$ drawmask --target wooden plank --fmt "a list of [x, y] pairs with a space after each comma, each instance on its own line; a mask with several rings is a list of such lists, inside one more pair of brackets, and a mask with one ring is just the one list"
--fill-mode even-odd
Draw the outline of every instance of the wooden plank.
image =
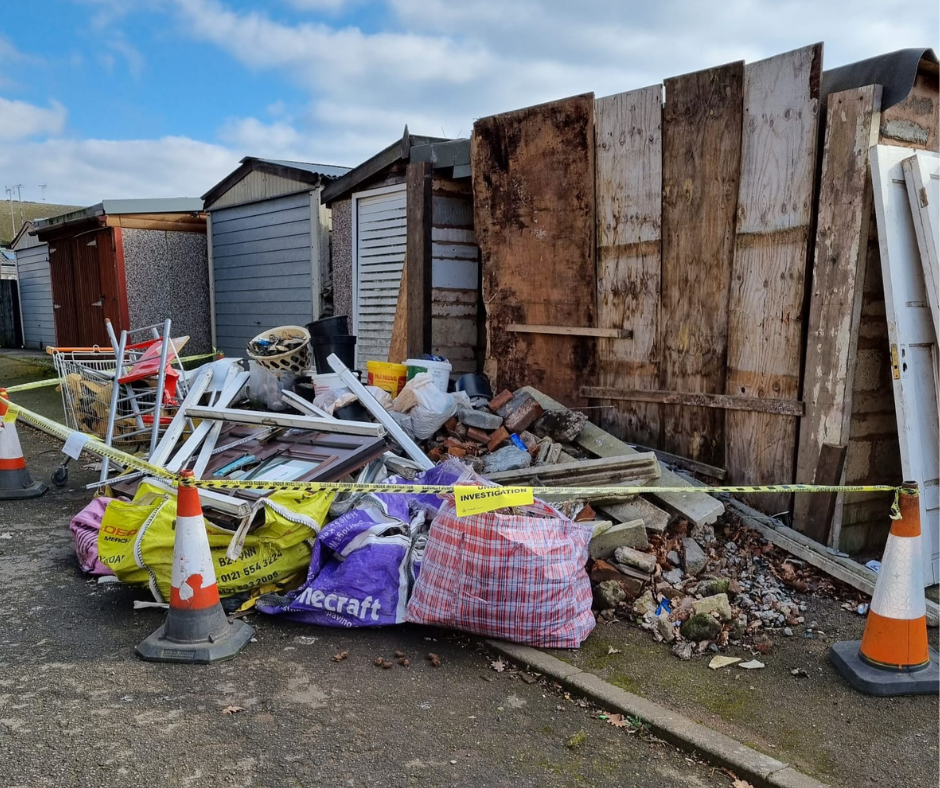
[[560, 326], [536, 325], [508, 324], [505, 329], [507, 332], [518, 333], [549, 334], [549, 335], [602, 337], [622, 339], [631, 339], [633, 335], [633, 330], [621, 328], [603, 328]]
[[804, 403], [797, 400], [782, 400], [720, 394], [689, 393], [665, 391], [623, 390], [599, 387], [581, 387], [581, 395], [589, 399], [604, 399], [667, 404], [691, 407], [797, 416], [804, 414]]
[[[818, 104], [822, 59], [822, 43], [746, 65], [744, 76], [744, 112], [734, 257], [728, 305], [728, 349], [726, 394], [792, 401], [798, 397], [803, 341], [803, 309], [810, 228], [812, 223], [818, 125]], [[791, 415], [732, 411], [725, 416], [726, 464], [732, 483], [754, 485], [792, 482], [794, 474], [798, 420]], [[771, 514], [790, 509], [791, 494], [761, 495], [755, 501]]]
[[[656, 389], [658, 385], [660, 293], [661, 289], [662, 145], [662, 84], [599, 99], [595, 103], [595, 169], [597, 248], [597, 326], [614, 330], [631, 326], [633, 342], [614, 337], [597, 343], [598, 386], [626, 389]], [[599, 425], [620, 437], [648, 444], [656, 444], [660, 436], [660, 407], [617, 400], [598, 412]]]
[[892, 358], [896, 358], [893, 384], [903, 476], [919, 485], [920, 518], [923, 537], [923, 575], [926, 586], [940, 582], [940, 433], [938, 429], [938, 401], [937, 384], [938, 344], [931, 317], [901, 162], [910, 156], [910, 148], [877, 145], [871, 152], [873, 191], [877, 221], [888, 330]]
[[595, 363], [593, 338], [511, 333], [506, 331], [507, 324], [595, 326], [595, 295], [594, 100], [591, 93], [479, 120], [473, 125], [472, 156], [475, 228], [482, 258], [483, 297], [486, 304], [488, 338], [485, 370], [497, 388], [513, 388], [528, 384], [539, 386], [574, 408], [582, 403], [578, 387], [593, 380]]
[[[825, 548], [805, 535], [784, 525], [779, 521], [764, 514], [736, 500], [729, 498], [727, 502], [729, 507], [738, 513], [746, 526], [759, 531], [770, 541], [782, 549], [814, 566], [834, 578], [870, 596], [873, 595], [877, 574], [868, 568], [849, 559], [824, 552]], [[937, 603], [926, 599], [928, 625], [937, 626], [940, 621], [940, 610]], [[815, 497], [815, 494], [807, 494], [802, 497]]]
[[904, 160], [902, 166], [907, 187], [928, 297], [936, 335], [940, 337], [940, 265], [940, 215], [940, 158], [937, 154], [922, 152]]
[[[690, 493], [656, 493], [649, 496], [671, 513], [680, 515], [694, 524], [703, 525], [715, 523], [724, 510], [724, 504], [707, 494], [690, 491]], [[637, 450], [611, 435], [596, 425], [588, 422], [584, 426], [575, 441], [576, 444], [595, 456], [602, 457], [612, 457], [637, 454]], [[526, 386], [520, 389], [534, 397], [545, 410], [563, 410], [565, 406], [535, 388]], [[690, 483], [667, 468], [661, 468], [660, 485], [672, 487], [694, 487]]]
[[720, 481], [724, 480], [727, 475], [726, 469], [720, 468], [703, 463], [666, 452], [637, 444], [633, 447], [640, 451], [652, 451], [662, 463], [681, 468], [684, 470], [708, 476], [713, 479]]
[[[828, 543], [838, 496], [835, 492], [817, 494], [813, 497], [812, 505], [804, 522], [804, 531], [807, 536], [822, 544]], [[847, 450], [847, 445], [822, 444], [814, 479], [815, 484], [830, 486], [839, 485], [842, 480]]]
[[432, 221], [432, 164], [428, 162], [408, 164], [406, 172], [407, 240], [404, 268], [408, 273], [399, 289], [399, 303], [404, 299], [407, 316], [405, 327], [405, 354], [400, 360], [419, 357], [431, 348], [431, 275], [432, 241], [431, 237]]
[[[400, 297], [397, 302], [387, 359], [390, 363], [399, 363], [409, 358], [408, 349], [408, 329], [409, 313], [407, 299]], [[406, 267], [403, 271], [399, 293], [407, 292], [408, 284], [408, 271]]]
[[660, 465], [654, 452], [644, 452], [625, 456], [576, 461], [551, 465], [533, 466], [521, 469], [492, 473], [487, 476], [490, 480], [502, 483], [539, 477], [548, 485], [548, 481], [565, 486], [578, 486], [584, 477], [605, 475], [611, 478], [630, 475], [639, 475], [645, 478], [658, 478], [660, 474]]
[[[859, 324], [866, 264], [868, 231], [872, 210], [870, 179], [868, 175], [868, 149], [877, 139], [881, 94], [881, 86], [869, 86], [829, 95], [820, 185], [819, 203], [804, 368], [803, 399], [806, 403], [806, 415], [801, 419], [795, 482], [809, 484], [814, 482], [822, 445], [848, 444], [850, 436], [851, 404], [856, 366]], [[794, 527], [802, 532], [806, 527], [813, 504], [809, 496], [795, 496], [792, 507]]]
[[[732, 266], [735, 214], [738, 193], [743, 101], [743, 61], [666, 80], [666, 100], [663, 118], [663, 212], [659, 390], [717, 394], [725, 392], [728, 317], [727, 306]], [[715, 465], [724, 465], [724, 414], [718, 409], [663, 406], [658, 448]]]

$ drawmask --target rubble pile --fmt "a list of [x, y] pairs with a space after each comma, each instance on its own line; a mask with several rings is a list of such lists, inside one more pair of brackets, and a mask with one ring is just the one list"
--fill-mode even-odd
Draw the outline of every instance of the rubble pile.
[[461, 459], [476, 471], [485, 474], [524, 469], [529, 467], [554, 464], [581, 454], [570, 442], [576, 438], [587, 419], [583, 413], [569, 410], [546, 412], [528, 392], [513, 393], [505, 389], [487, 402], [481, 398], [457, 406], [457, 411], [423, 447], [431, 460], [438, 462], [448, 456]]
[[[588, 570], [594, 584], [595, 609], [599, 623], [621, 619], [634, 621], [657, 641], [673, 645], [673, 654], [684, 660], [696, 653], [721, 650], [729, 644], [747, 645], [759, 653], [766, 653], [773, 647], [768, 632], [792, 636], [796, 628], [805, 624], [806, 603], [799, 598], [799, 594], [812, 594], [849, 600], [843, 607], [854, 608], [859, 594], [775, 547], [759, 533], [747, 527], [730, 511], [715, 526], [690, 526], [683, 520], [672, 523], [665, 533], [639, 537], [631, 532], [632, 544], [613, 547], [609, 528], [596, 535], [591, 544], [592, 560]], [[803, 636], [813, 637], [813, 628], [806, 628]]]

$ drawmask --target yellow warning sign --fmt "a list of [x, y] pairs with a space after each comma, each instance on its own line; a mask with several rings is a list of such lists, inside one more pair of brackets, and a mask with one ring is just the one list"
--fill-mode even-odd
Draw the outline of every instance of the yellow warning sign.
[[13, 409], [9, 409], [3, 417], [2, 421], [5, 423], [15, 423], [18, 413], [19, 412]]
[[534, 504], [534, 492], [532, 487], [490, 487], [454, 486], [454, 492], [457, 515], [462, 517], [496, 510], [507, 507], [529, 505]]

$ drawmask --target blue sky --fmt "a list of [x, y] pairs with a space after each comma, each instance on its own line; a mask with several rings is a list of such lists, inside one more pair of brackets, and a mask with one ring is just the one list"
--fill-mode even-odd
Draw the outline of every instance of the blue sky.
[[476, 117], [586, 91], [604, 95], [656, 83], [667, 77], [737, 59], [751, 61], [821, 40], [825, 42], [824, 67], [828, 68], [902, 47], [937, 46], [940, 17], [936, 0], [731, 0], [715, 3], [669, 0], [652, 4], [599, 0], [345, 0], [7, 0], [0, 11], [0, 186], [23, 183], [23, 199], [39, 199], [38, 183], [47, 183], [47, 201], [90, 204], [103, 198], [202, 194], [234, 167], [243, 154], [355, 165], [399, 136], [406, 121], [414, 133], [466, 137]]

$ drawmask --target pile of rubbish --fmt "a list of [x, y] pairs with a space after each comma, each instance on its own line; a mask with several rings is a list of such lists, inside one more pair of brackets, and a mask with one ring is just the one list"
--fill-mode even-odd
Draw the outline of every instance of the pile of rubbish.
[[603, 623], [617, 619], [634, 621], [657, 641], [672, 644], [672, 652], [681, 659], [690, 659], [695, 653], [722, 651], [728, 644], [748, 646], [758, 653], [767, 653], [772, 647], [769, 632], [791, 637], [801, 625], [804, 637], [814, 637], [813, 626], [805, 627], [806, 603], [798, 596], [805, 593], [849, 600], [845, 609], [856, 609], [859, 594], [775, 547], [759, 533], [743, 525], [733, 512], [727, 512], [718, 523], [719, 536], [712, 525], [689, 527], [688, 521], [676, 520], [663, 534], [651, 534], [646, 544], [634, 533], [634, 546], [618, 545], [607, 559], [595, 558], [589, 567], [598, 619]]
[[[804, 622], [805, 605], [794, 594], [801, 591], [834, 592], [834, 584], [763, 541], [706, 494], [661, 500], [637, 495], [630, 489], [657, 481], [665, 474], [654, 452], [637, 452], [589, 423], [586, 416], [551, 400], [532, 387], [492, 394], [487, 379], [469, 375], [452, 383], [447, 360], [430, 357], [399, 364], [367, 363], [367, 383], [334, 354], [318, 359], [315, 371], [297, 347], [307, 330], [287, 326], [256, 337], [249, 346], [249, 371], [237, 360], [221, 359], [182, 374], [177, 408], [163, 412], [154, 449], [141, 452], [148, 463], [174, 473], [190, 469], [196, 479], [220, 593], [226, 606], [324, 626], [380, 626], [414, 622], [435, 624], [539, 646], [577, 647], [599, 622], [631, 618], [682, 658], [745, 641], [758, 651], [769, 648], [765, 633], [776, 629], [787, 635]], [[72, 521], [77, 555], [84, 571], [147, 588], [159, 603], [169, 598], [176, 506], [173, 481], [114, 463], [104, 465], [101, 485], [110, 495], [98, 498]], [[420, 486], [541, 487], [542, 493], [528, 504], [457, 514], [454, 493], [423, 492]], [[277, 485], [283, 482], [356, 482], [365, 487], [350, 494]], [[282, 375], [269, 358], [289, 354]], [[401, 493], [369, 485], [408, 485]], [[276, 389], [278, 409], [263, 410]]]

